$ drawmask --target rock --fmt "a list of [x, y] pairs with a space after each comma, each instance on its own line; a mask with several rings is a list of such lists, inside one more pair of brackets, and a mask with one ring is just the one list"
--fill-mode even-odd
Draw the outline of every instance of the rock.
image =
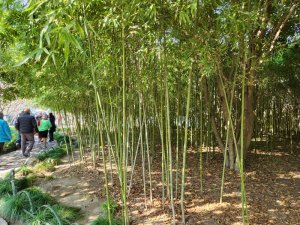
[[8, 225], [8, 224], [4, 219], [0, 217], [0, 225]]

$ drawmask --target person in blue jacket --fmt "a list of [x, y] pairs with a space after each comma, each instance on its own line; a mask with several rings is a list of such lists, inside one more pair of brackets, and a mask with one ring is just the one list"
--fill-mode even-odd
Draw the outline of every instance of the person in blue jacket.
[[0, 112], [0, 154], [3, 151], [5, 142], [9, 142], [11, 139], [11, 133], [8, 123], [3, 119], [4, 115], [3, 112]]

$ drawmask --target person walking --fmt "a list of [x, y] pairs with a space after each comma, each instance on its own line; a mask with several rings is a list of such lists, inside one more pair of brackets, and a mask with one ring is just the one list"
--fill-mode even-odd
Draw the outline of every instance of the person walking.
[[42, 142], [45, 145], [41, 148], [46, 148], [47, 146], [46, 147], [47, 141], [48, 131], [52, 126], [52, 125], [48, 119], [47, 115], [43, 115], [38, 126], [39, 134], [40, 138], [41, 136]]
[[51, 111], [49, 114], [49, 119], [52, 126], [51, 127], [49, 130], [49, 142], [55, 141], [54, 140], [53, 134], [56, 130], [55, 117]]
[[[36, 118], [37, 123], [37, 127], [41, 126], [40, 125], [40, 122], [42, 118], [43, 114], [42, 113], [38, 113], [35, 118]], [[38, 144], [39, 146], [42, 140], [41, 135], [40, 137], [40, 132], [38, 132]]]
[[12, 138], [10, 129], [8, 123], [3, 119], [4, 115], [3, 112], [0, 112], [0, 155], [3, 152], [4, 148], [4, 146], [5, 142], [9, 142], [11, 139]]
[[[34, 134], [36, 133], [37, 129], [37, 125], [34, 116], [30, 115], [30, 110], [31, 109], [27, 108], [25, 110], [24, 108], [24, 113], [18, 117], [15, 127], [21, 134], [21, 147], [23, 156], [28, 157], [29, 157], [34, 144]], [[28, 147], [27, 144], [27, 140], [28, 142]]]

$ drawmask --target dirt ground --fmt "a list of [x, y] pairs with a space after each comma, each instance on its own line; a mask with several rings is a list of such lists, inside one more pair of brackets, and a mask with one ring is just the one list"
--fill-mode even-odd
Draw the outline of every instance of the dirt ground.
[[70, 165], [65, 158], [63, 164], [56, 166], [56, 170], [53, 172], [45, 172], [41, 174], [35, 182], [34, 185], [40, 187], [44, 191], [50, 194], [54, 197], [61, 203], [71, 206], [80, 208], [82, 213], [81, 219], [76, 222], [84, 225], [89, 224], [97, 218], [101, 213], [100, 206], [106, 199], [101, 199], [97, 193], [100, 188], [100, 184], [99, 180], [94, 179], [93, 174], [89, 172], [85, 173], [83, 166], [80, 162]]
[[[246, 167], [246, 183], [248, 211], [251, 224], [300, 224], [300, 161], [299, 154], [295, 155], [273, 150], [275, 151], [257, 151], [255, 155], [251, 152], [248, 156], [248, 163]], [[241, 224], [240, 179], [237, 173], [226, 170], [223, 202], [219, 204], [222, 168], [222, 157], [221, 153], [215, 153], [213, 159], [204, 153], [203, 172], [203, 192], [200, 191], [199, 168], [199, 155], [194, 151], [190, 149], [188, 155], [185, 202], [186, 218], [187, 224], [200, 224], [209, 225], [230, 224], [236, 225]], [[90, 163], [77, 163], [71, 166], [67, 162], [57, 167], [56, 171], [51, 175], [51, 181], [47, 176], [38, 180], [37, 185], [54, 196], [61, 202], [82, 208], [83, 212], [86, 216], [79, 222], [86, 225], [100, 214], [100, 205], [105, 199], [103, 167], [99, 160], [96, 171]], [[147, 208], [145, 208], [142, 169], [138, 162], [133, 177], [133, 184], [128, 199], [128, 208], [132, 224], [151, 224], [156, 225], [171, 224], [171, 211], [167, 199], [163, 210], [162, 204], [161, 166], [159, 157], [153, 159], [152, 178], [153, 202], [149, 202], [149, 179], [146, 175], [147, 187]], [[110, 184], [111, 197], [117, 203], [121, 204], [116, 168], [112, 168], [114, 184]], [[180, 207], [180, 185], [176, 201], [177, 224], [179, 224], [181, 212]], [[181, 170], [179, 176], [179, 183], [181, 176]], [[130, 179], [130, 171], [127, 178]]]

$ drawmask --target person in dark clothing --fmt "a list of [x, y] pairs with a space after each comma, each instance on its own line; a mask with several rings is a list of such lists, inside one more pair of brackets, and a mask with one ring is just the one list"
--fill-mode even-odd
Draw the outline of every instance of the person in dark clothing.
[[[27, 108], [23, 111], [25, 112], [19, 117], [18, 117], [15, 127], [21, 134], [21, 145], [22, 153], [25, 157], [29, 157], [34, 144], [34, 134], [36, 133], [37, 129], [37, 125], [34, 116], [30, 115], [30, 110], [31, 109]], [[26, 146], [27, 141], [29, 142], [28, 146]]]
[[51, 127], [49, 130], [49, 142], [50, 142], [54, 141], [53, 134], [56, 130], [55, 117], [51, 111], [49, 114], [49, 119], [52, 126]]

